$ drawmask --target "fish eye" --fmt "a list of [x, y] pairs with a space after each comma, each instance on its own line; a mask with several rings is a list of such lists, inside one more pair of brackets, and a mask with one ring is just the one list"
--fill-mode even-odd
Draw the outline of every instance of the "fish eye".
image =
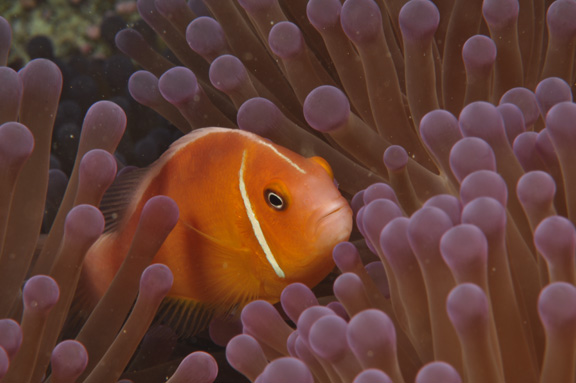
[[266, 189], [264, 193], [267, 204], [274, 209], [280, 211], [285, 209], [287, 204], [285, 202], [283, 197], [278, 193], [270, 189]]

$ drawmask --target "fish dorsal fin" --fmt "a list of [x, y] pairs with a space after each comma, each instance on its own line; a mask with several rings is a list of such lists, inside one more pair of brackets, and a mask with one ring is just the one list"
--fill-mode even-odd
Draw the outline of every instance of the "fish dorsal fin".
[[118, 175], [116, 179], [108, 189], [104, 195], [100, 204], [100, 208], [105, 219], [105, 228], [104, 233], [112, 231], [116, 228], [124, 215], [124, 213], [128, 206], [133, 200], [133, 195], [138, 186], [148, 171], [148, 168], [125, 168], [126, 170]]
[[217, 312], [215, 307], [189, 299], [181, 297], [169, 297], [163, 299], [157, 312], [156, 322], [167, 325], [181, 338], [188, 338], [193, 336], [207, 328], [210, 322]]

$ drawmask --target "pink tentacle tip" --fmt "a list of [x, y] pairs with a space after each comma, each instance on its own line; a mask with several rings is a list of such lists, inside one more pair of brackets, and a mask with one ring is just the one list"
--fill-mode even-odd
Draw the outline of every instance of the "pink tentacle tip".
[[30, 278], [23, 287], [23, 298], [25, 310], [40, 314], [46, 315], [58, 301], [60, 292], [57, 284], [53, 278], [45, 275], [38, 275]]

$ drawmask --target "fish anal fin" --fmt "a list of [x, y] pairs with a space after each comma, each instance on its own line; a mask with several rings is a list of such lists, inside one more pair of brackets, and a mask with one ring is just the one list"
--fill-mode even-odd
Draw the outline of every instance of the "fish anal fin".
[[187, 298], [167, 296], [162, 302], [157, 312], [156, 318], [156, 322], [170, 327], [180, 338], [188, 338], [197, 334], [207, 328], [213, 317], [218, 316], [223, 316], [231, 309], [221, 308], [217, 306], [195, 301]]

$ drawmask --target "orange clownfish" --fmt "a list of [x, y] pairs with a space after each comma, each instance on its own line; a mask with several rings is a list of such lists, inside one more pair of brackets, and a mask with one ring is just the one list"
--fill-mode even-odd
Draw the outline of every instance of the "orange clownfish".
[[[154, 163], [145, 169], [112, 231], [105, 233], [90, 249], [84, 262], [83, 277], [93, 299], [99, 299], [108, 287], [128, 251], [142, 208], [147, 200], [156, 195], [168, 195], [178, 204], [180, 212], [178, 222], [152, 261], [168, 265], [174, 274], [173, 286], [164, 303], [174, 312], [199, 319], [180, 332], [190, 335], [203, 329], [213, 315], [224, 316], [238, 311], [249, 302], [258, 298], [276, 303], [284, 287], [291, 283], [300, 282], [313, 288], [333, 269], [332, 250], [337, 243], [348, 239], [352, 228], [352, 210], [335, 185], [331, 168], [326, 161], [318, 157], [306, 158], [249, 132], [220, 128], [203, 128], [188, 134], [178, 140]], [[179, 323], [180, 317], [168, 322]]]

